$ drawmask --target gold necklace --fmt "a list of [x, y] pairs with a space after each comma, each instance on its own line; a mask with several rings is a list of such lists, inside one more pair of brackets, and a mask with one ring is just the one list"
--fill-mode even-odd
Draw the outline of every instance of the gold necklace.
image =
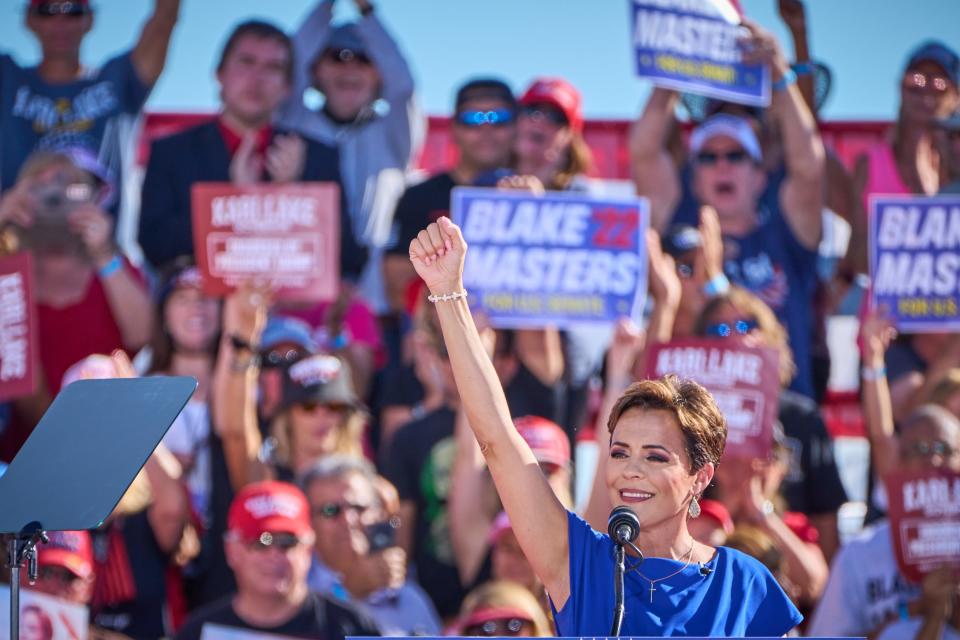
[[653, 603], [653, 596], [655, 589], [655, 584], [675, 576], [679, 574], [690, 565], [694, 548], [694, 541], [691, 541], [691, 545], [686, 557], [686, 563], [676, 571], [664, 577], [656, 579], [652, 579], [644, 575], [638, 568], [634, 569], [638, 575], [649, 582], [649, 593], [650, 603]]

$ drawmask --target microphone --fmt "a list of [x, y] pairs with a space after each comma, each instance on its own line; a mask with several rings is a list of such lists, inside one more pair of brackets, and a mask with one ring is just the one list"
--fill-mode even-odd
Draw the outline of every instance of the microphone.
[[613, 541], [619, 545], [631, 543], [635, 540], [639, 533], [640, 529], [640, 522], [637, 516], [629, 507], [623, 506], [618, 506], [611, 513], [608, 520], [608, 533]]
[[699, 567], [699, 573], [702, 577], [706, 577], [710, 575], [713, 571], [712, 569], [705, 565], [701, 563]]

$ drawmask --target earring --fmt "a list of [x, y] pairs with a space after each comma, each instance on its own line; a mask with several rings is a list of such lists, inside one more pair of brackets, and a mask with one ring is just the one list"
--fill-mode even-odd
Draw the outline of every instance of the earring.
[[701, 514], [701, 510], [698, 499], [695, 495], [692, 499], [688, 508], [688, 513], [691, 518], [697, 518]]

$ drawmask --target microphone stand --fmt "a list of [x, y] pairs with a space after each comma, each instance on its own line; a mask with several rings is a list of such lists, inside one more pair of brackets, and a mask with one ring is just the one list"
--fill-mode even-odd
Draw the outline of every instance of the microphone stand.
[[624, 544], [618, 540], [615, 545], [615, 570], [614, 585], [615, 597], [614, 614], [612, 628], [610, 634], [611, 637], [618, 637], [620, 633], [625, 611], [624, 581], [625, 567], [625, 553]]

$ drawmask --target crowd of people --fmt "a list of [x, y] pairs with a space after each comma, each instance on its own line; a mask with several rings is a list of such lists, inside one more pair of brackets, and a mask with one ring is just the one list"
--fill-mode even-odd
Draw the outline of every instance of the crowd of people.
[[[882, 478], [895, 469], [960, 471], [960, 333], [903, 334], [877, 309], [860, 312], [860, 398], [870, 448], [871, 486], [863, 532], [842, 540], [837, 516], [848, 498], [822, 411], [831, 364], [825, 329], [827, 317], [859, 303], [868, 263], [867, 226], [869, 195], [960, 193], [960, 56], [943, 42], [920, 42], [899, 71], [900, 106], [888, 136], [846, 167], [818, 133], [824, 64], [811, 60], [801, 0], [778, 0], [793, 41], [793, 56], [765, 29], [745, 19], [747, 60], [770, 66], [773, 100], [764, 110], [655, 87], [630, 130], [629, 156], [636, 193], [650, 201], [648, 301], [644, 327], [625, 319], [604, 331], [554, 328], [498, 329], [476, 316], [478, 339], [450, 337], [457, 318], [434, 296], [457, 286], [428, 269], [445, 254], [451, 191], [458, 186], [599, 195], [578, 89], [562, 78], [539, 77], [519, 93], [496, 76], [465, 79], [455, 92], [449, 129], [458, 154], [449, 169], [416, 182], [416, 164], [426, 131], [410, 64], [370, 0], [355, 0], [356, 21], [332, 25], [334, 0], [319, 0], [292, 36], [272, 23], [250, 19], [230, 28], [214, 67], [220, 109], [208, 121], [152, 142], [142, 184], [133, 186], [137, 122], [165, 63], [182, 1], [157, 0], [133, 48], [93, 68], [79, 54], [95, 13], [88, 0], [29, 0], [24, 22], [40, 44], [41, 61], [29, 69], [0, 54], [0, 251], [33, 254], [38, 390], [1, 406], [0, 460], [10, 462], [61, 388], [77, 379], [163, 375], [194, 376], [198, 389], [106, 523], [95, 531], [56, 532], [39, 552], [40, 578], [31, 589], [88, 607], [93, 638], [196, 638], [215, 625], [291, 637], [394, 635], [547, 636], [584, 628], [586, 611], [608, 597], [582, 588], [582, 568], [607, 561], [588, 527], [606, 532], [611, 480], [629, 466], [631, 435], [612, 438], [632, 407], [651, 407], [683, 428], [662, 438], [700, 443], [681, 474], [667, 450], [646, 452], [641, 473], [665, 496], [689, 490], [689, 551], [641, 535], [652, 555], [683, 560], [707, 578], [720, 562], [745, 572], [740, 552], [759, 561], [786, 596], [780, 603], [747, 592], [742, 607], [777, 606], [788, 628], [732, 624], [739, 633], [960, 639], [960, 572], [945, 566], [918, 583], [906, 579], [896, 561]], [[268, 284], [249, 281], [221, 299], [205, 293], [194, 253], [190, 188], [200, 182], [265, 183], [335, 182], [340, 186], [340, 291], [334, 300], [309, 304], [279, 300]], [[649, 345], [702, 336], [778, 351], [781, 389], [772, 455], [765, 458], [722, 457], [723, 443], [685, 423], [683, 404], [705, 425], [721, 424], [696, 389], [670, 378], [638, 386]], [[534, 526], [527, 517], [543, 504], [542, 520], [570, 533], [529, 555]], [[670, 590], [670, 562], [651, 556], [642, 568], [651, 593]], [[599, 454], [596, 467], [574, 468], [572, 450], [592, 432]], [[117, 242], [122, 227], [133, 228], [144, 260], [134, 263]], [[51, 624], [40, 610], [23, 612], [24, 626], [42, 637]], [[505, 488], [506, 468], [547, 477], [543, 490], [525, 474]], [[527, 445], [534, 456], [511, 458], [493, 443]], [[846, 226], [851, 242], [840, 251], [822, 240]], [[593, 489], [577, 505], [573, 486], [578, 477]], [[509, 433], [495, 428], [506, 410], [514, 419]], [[698, 599], [689, 610], [720, 606]], [[469, 369], [467, 357], [493, 364]], [[504, 395], [484, 396], [487, 383]]]

